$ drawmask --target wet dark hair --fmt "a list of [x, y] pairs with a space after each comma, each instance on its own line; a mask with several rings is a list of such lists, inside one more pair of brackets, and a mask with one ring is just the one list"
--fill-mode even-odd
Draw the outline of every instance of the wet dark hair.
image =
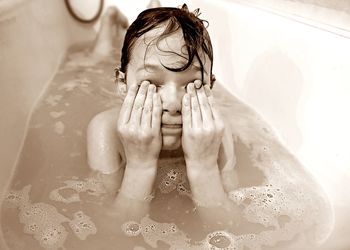
[[[201, 67], [202, 81], [203, 79], [203, 63], [200, 58], [199, 52], [204, 52], [209, 58], [211, 62], [211, 67], [210, 74], [212, 77], [213, 57], [213, 51], [210, 37], [206, 29], [204, 23], [208, 24], [208, 22], [197, 17], [200, 15], [198, 8], [193, 12], [189, 12], [187, 5], [183, 4], [181, 8], [166, 7], [154, 8], [148, 9], [140, 13], [136, 19], [127, 30], [124, 40], [121, 57], [121, 64], [120, 71], [125, 73], [127, 69], [127, 66], [130, 60], [133, 48], [138, 38], [142, 36], [142, 35], [164, 23], [168, 23], [163, 33], [156, 39], [156, 44], [166, 37], [174, 33], [180, 29], [182, 30], [185, 43], [184, 47], [186, 48], [188, 55], [188, 60], [186, 64], [178, 68], [170, 68], [163, 65], [167, 70], [178, 72], [186, 70], [192, 63], [194, 58], [197, 57]], [[182, 57], [184, 56], [176, 53], [176, 54]], [[167, 51], [171, 53], [175, 53], [171, 51]]]

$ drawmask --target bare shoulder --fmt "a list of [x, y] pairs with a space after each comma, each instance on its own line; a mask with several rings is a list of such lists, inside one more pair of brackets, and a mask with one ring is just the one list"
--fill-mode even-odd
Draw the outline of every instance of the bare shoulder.
[[90, 122], [87, 129], [87, 152], [88, 162], [91, 169], [99, 171], [105, 174], [109, 174], [114, 172], [122, 167], [122, 157], [121, 157], [123, 150], [122, 145], [118, 137], [117, 130], [117, 122], [120, 108], [116, 107], [102, 112], [94, 116]]

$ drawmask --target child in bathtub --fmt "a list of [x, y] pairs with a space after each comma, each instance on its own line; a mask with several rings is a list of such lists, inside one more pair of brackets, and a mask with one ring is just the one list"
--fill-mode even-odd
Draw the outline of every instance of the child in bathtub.
[[[187, 174], [193, 198], [197, 203], [207, 207], [218, 207], [226, 203], [228, 198], [225, 193], [219, 169], [224, 167], [218, 165], [218, 157], [221, 144], [232, 149], [233, 145], [231, 140], [223, 141], [225, 130], [224, 121], [217, 108], [211, 90], [216, 79], [212, 73], [213, 52], [209, 36], [202, 22], [184, 6], [180, 9], [174, 8], [155, 8], [144, 11], [129, 28], [126, 34], [122, 51], [121, 67], [117, 72], [117, 82], [118, 92], [125, 98], [122, 107], [104, 112], [96, 116], [90, 124], [88, 134], [88, 155], [91, 168], [106, 174], [118, 172], [123, 176], [116, 202], [125, 205], [125, 199], [129, 200], [126, 205], [133, 201], [145, 201], [152, 195], [154, 183], [157, 173], [157, 163], [160, 156], [168, 154], [183, 155], [186, 162]], [[234, 155], [231, 149], [231, 155], [226, 155], [225, 163], [232, 164]], [[125, 211], [131, 211], [129, 206]], [[229, 141], [232, 145], [226, 145]]]
[[[208, 222], [218, 222], [225, 224], [230, 216], [238, 226], [243, 216], [241, 207], [228, 198], [228, 191], [236, 189], [238, 182], [235, 167], [234, 147], [229, 122], [219, 109], [212, 92], [215, 79], [212, 71], [213, 65], [213, 51], [209, 35], [202, 20], [198, 19], [198, 12], [191, 13], [185, 4], [180, 8], [155, 8], [143, 11], [127, 30], [122, 50], [121, 66], [117, 71], [117, 90], [123, 98], [123, 104], [119, 107], [103, 112], [94, 117], [88, 128], [88, 160], [91, 168], [98, 171], [112, 179], [113, 186], [117, 192], [115, 200], [115, 208], [126, 218], [137, 220], [149, 212], [160, 159], [170, 157], [181, 157], [185, 160], [187, 178], [192, 198], [201, 217]], [[251, 227], [246, 226], [245, 231]], [[242, 223], [239, 227], [244, 228]]]

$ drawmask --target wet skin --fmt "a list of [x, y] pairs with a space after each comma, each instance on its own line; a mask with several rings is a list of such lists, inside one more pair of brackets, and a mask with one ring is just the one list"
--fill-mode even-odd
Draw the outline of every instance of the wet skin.
[[[161, 150], [177, 150], [182, 146], [189, 180], [193, 196], [197, 203], [206, 206], [217, 207], [226, 202], [227, 198], [223, 188], [217, 163], [220, 146], [224, 131], [224, 123], [216, 107], [214, 99], [209, 87], [211, 63], [208, 57], [199, 51], [199, 55], [203, 64], [203, 78], [199, 60], [195, 57], [191, 65], [186, 70], [178, 72], [171, 71], [163, 67], [178, 68], [186, 64], [188, 56], [185, 49], [182, 31], [180, 30], [162, 39], [158, 43], [154, 42], [162, 33], [165, 26], [161, 26], [146, 33], [137, 40], [132, 50], [131, 59], [127, 67], [124, 80], [117, 83], [124, 86], [124, 101], [119, 113], [118, 124], [118, 135], [122, 144], [127, 164], [117, 199], [117, 203], [123, 203], [118, 201], [121, 196], [136, 200], [143, 200], [151, 193], [157, 170], [157, 163]], [[137, 187], [133, 184], [137, 182]]]

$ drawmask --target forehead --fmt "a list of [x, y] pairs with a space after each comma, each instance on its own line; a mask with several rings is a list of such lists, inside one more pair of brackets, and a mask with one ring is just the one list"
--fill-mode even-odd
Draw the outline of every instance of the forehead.
[[[184, 66], [188, 61], [188, 54], [183, 34], [181, 29], [179, 29], [175, 32], [168, 35], [162, 37], [164, 31], [167, 25], [162, 25], [149, 31], [136, 40], [135, 44], [130, 56], [130, 66], [141, 67], [145, 64], [161, 64], [168, 67], [173, 68], [178, 68]], [[198, 51], [201, 61], [205, 68], [209, 61], [206, 55], [200, 51]], [[200, 68], [200, 64], [196, 56], [193, 60], [192, 64]]]

